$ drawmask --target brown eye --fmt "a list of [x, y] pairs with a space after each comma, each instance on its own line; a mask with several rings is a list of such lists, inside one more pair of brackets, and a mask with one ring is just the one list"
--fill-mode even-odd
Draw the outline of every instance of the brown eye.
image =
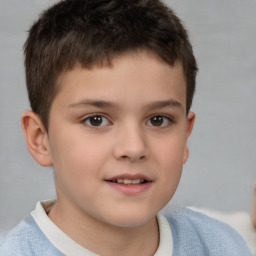
[[170, 126], [173, 122], [173, 121], [170, 117], [162, 115], [156, 115], [154, 116], [153, 116], [147, 121], [147, 125], [155, 127], [159, 127], [164, 128]]
[[106, 126], [110, 123], [108, 119], [105, 117], [101, 115], [90, 115], [92, 116], [88, 116], [84, 121], [85, 124], [89, 126], [96, 127]]
[[152, 125], [155, 126], [161, 126], [163, 123], [163, 117], [159, 115], [157, 116], [155, 116], [150, 119]]
[[102, 117], [100, 116], [93, 116], [89, 118], [89, 121], [92, 126], [100, 126], [102, 123]]

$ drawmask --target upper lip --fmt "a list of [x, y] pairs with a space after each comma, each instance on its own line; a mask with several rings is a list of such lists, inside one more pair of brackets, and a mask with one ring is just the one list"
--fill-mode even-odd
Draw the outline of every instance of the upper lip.
[[117, 175], [106, 179], [104, 180], [109, 181], [120, 179], [125, 179], [134, 180], [139, 179], [144, 180], [149, 182], [153, 180], [152, 179], [145, 175], [141, 174], [133, 174], [135, 175], [129, 174], [119, 174], [121, 175]]

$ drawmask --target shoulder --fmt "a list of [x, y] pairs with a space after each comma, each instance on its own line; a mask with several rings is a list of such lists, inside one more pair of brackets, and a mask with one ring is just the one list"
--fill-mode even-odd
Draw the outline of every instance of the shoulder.
[[2, 242], [0, 246], [0, 256], [30, 256], [34, 255], [41, 256], [63, 256], [63, 254], [56, 249], [42, 232], [37, 225], [31, 215], [27, 217], [27, 218], [20, 222], [18, 226], [13, 229]]
[[250, 256], [251, 254], [245, 242], [239, 234], [232, 228], [226, 224], [203, 214], [187, 208], [179, 208], [171, 211], [169, 214], [164, 214], [171, 228], [173, 239], [175, 255], [199, 255], [197, 256], [204, 255], [214, 256], [218, 255], [233, 256]]

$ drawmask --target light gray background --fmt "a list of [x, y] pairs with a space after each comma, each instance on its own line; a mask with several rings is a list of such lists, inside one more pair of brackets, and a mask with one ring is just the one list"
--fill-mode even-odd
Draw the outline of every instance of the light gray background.
[[[256, 174], [256, 97], [256, 0], [174, 0], [168, 2], [182, 19], [189, 31], [195, 54], [198, 60], [200, 70], [197, 82], [197, 91], [192, 109], [197, 115], [195, 127], [189, 143], [190, 149], [190, 159], [185, 165], [182, 180], [174, 200], [182, 204], [207, 207], [225, 211], [249, 210], [251, 197], [251, 190]], [[20, 117], [22, 112], [29, 108], [25, 88], [22, 48], [29, 27], [41, 10], [55, 1], [45, 0], [0, 0], [0, 153], [0, 231], [4, 232], [12, 227], [32, 210], [38, 200], [51, 198], [55, 196], [52, 169], [38, 166], [27, 151], [20, 126]]]

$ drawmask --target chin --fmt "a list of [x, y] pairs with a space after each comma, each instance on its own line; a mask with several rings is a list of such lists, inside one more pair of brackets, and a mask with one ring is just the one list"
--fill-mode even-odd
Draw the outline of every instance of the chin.
[[144, 214], [141, 210], [140, 213], [137, 209], [137, 211], [131, 211], [117, 214], [110, 216], [109, 217], [106, 221], [111, 224], [118, 227], [137, 227], [142, 226], [151, 220], [157, 215], [153, 213], [151, 214], [144, 212]]

